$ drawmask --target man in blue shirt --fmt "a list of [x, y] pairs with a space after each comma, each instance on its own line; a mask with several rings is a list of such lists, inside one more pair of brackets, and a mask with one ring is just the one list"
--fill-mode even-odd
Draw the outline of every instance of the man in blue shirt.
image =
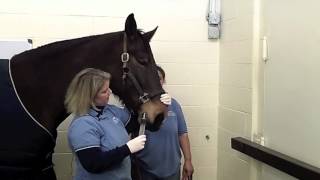
[[[191, 156], [190, 145], [188, 136], [187, 132], [187, 128], [183, 113], [181, 107], [177, 101], [172, 98], [171, 106], [170, 104], [167, 118], [164, 120], [162, 125], [159, 131], [153, 132], [146, 130], [147, 142], [146, 140], [145, 148], [136, 154], [139, 163], [141, 179], [144, 180], [180, 180], [180, 164], [181, 158], [180, 147], [182, 151], [184, 156], [184, 164], [182, 174], [182, 179], [184, 180], [191, 179], [194, 169], [191, 160]], [[161, 84], [163, 85], [165, 78], [165, 73], [162, 68], [158, 65], [158, 72]]]

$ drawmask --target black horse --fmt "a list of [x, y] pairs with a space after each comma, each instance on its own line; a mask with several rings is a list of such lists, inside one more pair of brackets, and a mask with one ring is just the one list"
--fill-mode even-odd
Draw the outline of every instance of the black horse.
[[0, 134], [0, 179], [56, 179], [52, 166], [52, 155], [55, 145], [58, 125], [68, 116], [64, 107], [64, 99], [67, 87], [74, 75], [83, 69], [89, 67], [97, 68], [112, 73], [111, 89], [134, 113], [146, 112], [149, 119], [147, 128], [151, 130], [157, 130], [160, 126], [167, 108], [159, 101], [159, 95], [164, 92], [160, 84], [152, 52], [149, 43], [154, 34], [156, 29], [146, 33], [139, 31], [132, 13], [126, 18], [125, 31], [116, 32], [57, 42], [18, 54], [8, 61], [0, 60], [0, 113], [1, 117]]

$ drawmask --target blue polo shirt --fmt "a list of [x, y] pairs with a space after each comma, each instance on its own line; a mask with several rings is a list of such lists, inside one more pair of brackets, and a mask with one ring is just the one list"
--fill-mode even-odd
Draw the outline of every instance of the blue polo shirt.
[[[92, 109], [90, 109], [89, 113], [83, 116], [77, 117], [72, 121], [69, 127], [68, 134], [68, 138], [70, 146], [73, 152], [76, 152], [85, 149], [95, 147], [100, 147], [104, 151], [108, 151], [121, 146], [125, 144], [129, 141], [129, 137], [127, 132], [125, 126], [128, 122], [130, 117], [130, 113], [124, 108], [120, 108], [113, 105], [107, 105], [103, 110], [102, 114], [97, 117], [98, 113]], [[122, 162], [107, 170], [101, 173], [94, 174], [87, 171], [83, 168], [78, 158], [75, 159], [77, 167], [76, 168], [75, 180], [131, 180], [131, 165], [130, 158], [128, 155]]]
[[146, 130], [146, 134], [147, 140], [144, 149], [140, 151], [136, 154], [140, 165], [144, 170], [154, 175], [159, 178], [164, 178], [170, 176], [174, 174], [179, 170], [181, 161], [180, 145], [179, 140], [179, 136], [187, 132], [187, 128], [183, 113], [181, 107], [178, 102], [174, 99], [172, 99], [172, 104], [168, 108], [168, 114], [159, 130], [155, 132], [153, 132]]

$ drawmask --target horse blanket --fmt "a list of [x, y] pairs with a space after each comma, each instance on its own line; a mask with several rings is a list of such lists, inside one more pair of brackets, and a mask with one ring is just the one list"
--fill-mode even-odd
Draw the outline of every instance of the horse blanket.
[[51, 160], [52, 152], [51, 152], [55, 145], [54, 138], [52, 137], [33, 119], [27, 113], [20, 102], [14, 88], [14, 86], [10, 78], [9, 65], [9, 60], [0, 59], [0, 118], [1, 122], [0, 133], [0, 177], [5, 175], [12, 176], [27, 175], [38, 174], [47, 170], [52, 168], [52, 164]]

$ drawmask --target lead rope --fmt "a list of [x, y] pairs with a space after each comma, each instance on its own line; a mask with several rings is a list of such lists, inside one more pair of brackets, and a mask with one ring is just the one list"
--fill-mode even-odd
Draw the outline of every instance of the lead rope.
[[139, 117], [138, 121], [140, 122], [139, 133], [138, 135], [141, 136], [139, 135], [143, 135], [145, 134], [145, 130], [147, 121], [147, 113], [143, 112]]

